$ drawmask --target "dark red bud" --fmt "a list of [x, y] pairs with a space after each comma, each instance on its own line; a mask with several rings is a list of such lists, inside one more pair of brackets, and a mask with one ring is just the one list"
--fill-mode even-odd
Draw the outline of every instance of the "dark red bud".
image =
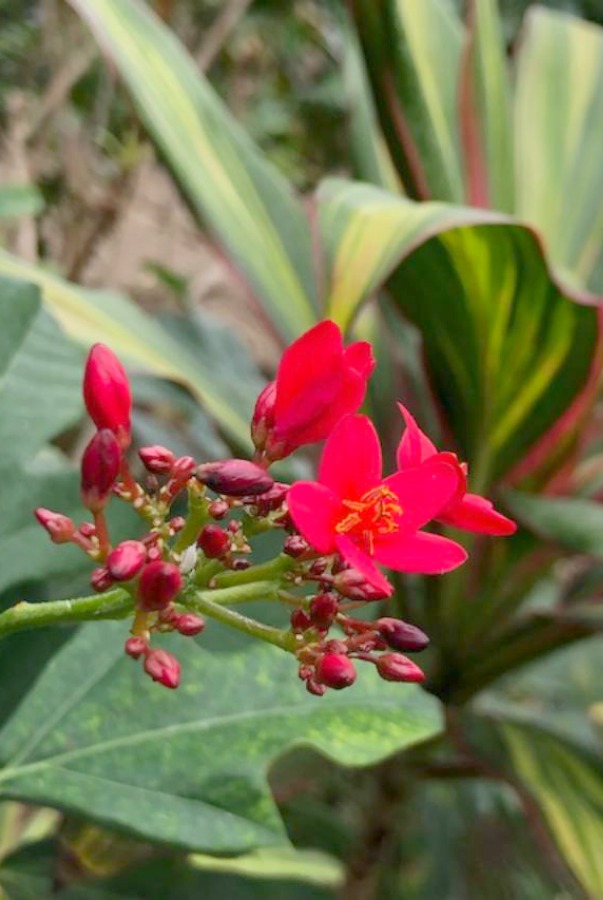
[[147, 549], [142, 542], [134, 540], [127, 540], [116, 546], [109, 554], [106, 561], [106, 566], [112, 578], [116, 581], [127, 581], [134, 577], [140, 570], [144, 564], [147, 558]]
[[308, 692], [316, 696], [323, 696], [326, 692], [326, 688], [324, 684], [321, 684], [309, 677], [306, 681], [306, 688]]
[[174, 617], [172, 621], [173, 627], [181, 634], [185, 636], [194, 636], [202, 632], [205, 627], [205, 621], [196, 615], [187, 613]]
[[92, 588], [98, 592], [102, 592], [112, 587], [113, 581], [108, 571], [104, 566], [93, 570], [90, 580]]
[[429, 644], [429, 637], [418, 627], [395, 618], [386, 617], [378, 620], [375, 624], [379, 633], [389, 646], [396, 650], [404, 651], [408, 652], [424, 650]]
[[126, 654], [134, 659], [137, 659], [148, 651], [148, 646], [145, 640], [141, 637], [137, 636], [133, 636], [126, 640], [124, 648]]
[[333, 585], [338, 592], [345, 597], [351, 600], [358, 601], [377, 601], [385, 598], [389, 596], [394, 592], [392, 587], [387, 593], [375, 587], [365, 579], [363, 575], [354, 569], [345, 569], [334, 576]]
[[300, 633], [305, 631], [312, 626], [312, 622], [308, 614], [303, 609], [295, 609], [291, 614], [290, 619], [292, 631]]
[[320, 658], [316, 666], [316, 680], [320, 683], [334, 689], [338, 690], [351, 686], [354, 682], [356, 678], [356, 673], [353, 662], [345, 655], [337, 653], [327, 653]]
[[262, 391], [257, 398], [251, 423], [251, 436], [255, 447], [260, 451], [264, 449], [270, 431], [274, 424], [274, 411], [276, 396], [276, 382], [272, 381]]
[[142, 570], [138, 587], [138, 597], [140, 608], [148, 611], [161, 610], [170, 604], [178, 594], [182, 586], [182, 577], [177, 566], [172, 563], [158, 560], [148, 563]]
[[249, 560], [242, 558], [237, 558], [232, 561], [230, 568], [234, 571], [242, 571], [247, 569], [251, 567], [251, 563]]
[[83, 504], [93, 512], [98, 512], [105, 506], [111, 495], [113, 486], [119, 474], [121, 459], [121, 450], [115, 435], [111, 430], [104, 428], [97, 432], [84, 451], [81, 463], [81, 491]]
[[154, 649], [149, 651], [144, 663], [144, 671], [155, 681], [170, 689], [174, 689], [178, 687], [180, 679], [180, 665], [177, 659], [165, 650], [158, 649]]
[[246, 503], [254, 505], [257, 509], [259, 515], [264, 516], [270, 512], [279, 509], [285, 500], [289, 489], [289, 485], [283, 483], [275, 482], [269, 490], [257, 497], [252, 496], [244, 498]]
[[148, 548], [147, 558], [148, 562], [156, 561], [162, 559], [162, 550], [158, 545], [154, 545]]
[[47, 532], [54, 543], [59, 544], [69, 542], [75, 533], [75, 524], [71, 519], [63, 515], [41, 507], [35, 510], [35, 515], [38, 521]]
[[224, 500], [218, 499], [210, 502], [208, 509], [209, 515], [213, 518], [217, 520], [223, 519], [228, 513], [230, 508], [229, 504]]
[[300, 557], [309, 550], [309, 546], [303, 537], [299, 535], [291, 535], [286, 538], [283, 547], [283, 553], [295, 559]]
[[298, 671], [298, 677], [302, 680], [306, 681], [314, 676], [314, 670], [312, 666], [304, 664], [300, 664]]
[[150, 472], [156, 474], [170, 474], [176, 458], [174, 453], [168, 449], [160, 445], [153, 445], [141, 448], [138, 451], [139, 456], [145, 467]]
[[217, 493], [224, 494], [228, 496], [241, 497], [248, 495], [253, 496], [265, 493], [273, 486], [274, 480], [264, 469], [252, 462], [240, 459], [230, 459], [204, 464], [198, 467], [195, 474], [198, 480]]
[[338, 605], [337, 598], [332, 593], [323, 593], [315, 596], [312, 600], [309, 609], [309, 614], [313, 623], [320, 628], [328, 629], [333, 622], [338, 611]]
[[405, 682], [421, 682], [425, 680], [425, 675], [421, 669], [412, 661], [401, 654], [395, 653], [381, 655], [376, 663], [379, 674], [383, 680]]
[[322, 559], [316, 559], [311, 565], [308, 572], [309, 576], [312, 578], [320, 577], [326, 571], [327, 565], [326, 560]]
[[197, 539], [197, 545], [203, 552], [207, 558], [213, 559], [217, 559], [229, 552], [231, 543], [231, 538], [227, 531], [215, 524], [206, 524], [202, 529]]
[[342, 654], [347, 654], [348, 650], [348, 646], [345, 642], [337, 640], [330, 640], [324, 645], [325, 652], [335, 653]]
[[129, 445], [131, 438], [131, 428], [130, 419], [132, 402], [129, 381], [123, 366], [115, 355], [108, 347], [99, 343], [92, 347], [86, 363], [83, 386], [84, 400], [89, 414], [99, 429], [109, 429], [114, 432], [121, 448], [126, 449]]

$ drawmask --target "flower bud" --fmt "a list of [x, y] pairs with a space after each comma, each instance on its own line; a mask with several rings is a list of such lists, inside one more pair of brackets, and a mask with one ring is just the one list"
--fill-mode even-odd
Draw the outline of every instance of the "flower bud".
[[312, 599], [309, 610], [310, 617], [314, 625], [323, 629], [328, 629], [333, 622], [338, 611], [338, 601], [334, 594], [330, 593], [323, 593], [317, 595]]
[[378, 620], [375, 624], [379, 633], [392, 649], [409, 652], [424, 650], [429, 644], [429, 637], [418, 627], [395, 618], [384, 617]]
[[170, 531], [175, 534], [182, 530], [187, 522], [183, 516], [176, 516], [169, 520]]
[[209, 515], [216, 520], [220, 520], [224, 518], [229, 511], [230, 507], [227, 501], [220, 499], [210, 502], [208, 509]]
[[48, 533], [52, 541], [57, 544], [66, 543], [70, 541], [75, 531], [75, 524], [71, 519], [63, 515], [41, 507], [35, 510], [35, 515], [38, 521]]
[[292, 611], [290, 618], [291, 627], [294, 632], [300, 633], [305, 631], [311, 627], [312, 623], [311, 619], [305, 611], [301, 609], [296, 609]]
[[204, 464], [198, 467], [195, 474], [198, 480], [217, 493], [238, 497], [248, 495], [253, 496], [267, 492], [274, 484], [273, 478], [264, 469], [252, 462], [240, 459], [230, 459]]
[[385, 598], [389, 596], [393, 593], [393, 587], [386, 593], [369, 583], [360, 572], [354, 569], [345, 569], [334, 576], [333, 585], [338, 592], [343, 596], [351, 600], [358, 601], [377, 601]]
[[178, 687], [180, 679], [180, 665], [177, 659], [165, 650], [157, 649], [151, 649], [147, 655], [144, 664], [144, 671], [155, 681], [170, 689], [174, 689]]
[[249, 560], [242, 558], [237, 558], [232, 561], [230, 568], [234, 571], [242, 571], [247, 569], [251, 567], [251, 563]]
[[109, 554], [106, 561], [106, 567], [113, 580], [118, 581], [127, 581], [134, 577], [140, 570], [146, 561], [147, 555], [147, 550], [145, 546], [142, 542], [134, 540], [126, 540], [115, 547]]
[[283, 546], [283, 553], [295, 559], [300, 557], [309, 550], [309, 545], [301, 535], [289, 535], [286, 539]]
[[192, 475], [195, 469], [196, 463], [193, 457], [189, 456], [184, 456], [175, 459], [172, 467], [171, 478], [179, 482], [186, 482]]
[[147, 611], [152, 611], [164, 609], [173, 601], [180, 591], [182, 586], [182, 577], [177, 566], [173, 563], [157, 560], [147, 564], [142, 571], [138, 587], [138, 598], [140, 608]]
[[170, 474], [176, 458], [174, 453], [168, 449], [160, 445], [152, 445], [138, 449], [138, 454], [146, 469], [150, 472], [156, 474]]
[[132, 658], [136, 660], [137, 659], [148, 651], [148, 646], [144, 638], [137, 636], [133, 636], [126, 640], [124, 647], [125, 653]]
[[80, 525], [78, 530], [80, 534], [86, 538], [90, 538], [95, 537], [97, 532], [96, 527], [93, 523], [88, 522], [84, 522]]
[[100, 567], [93, 570], [90, 580], [92, 588], [99, 593], [109, 589], [113, 585], [113, 581], [108, 571], [105, 567]]
[[206, 524], [202, 529], [197, 539], [197, 545], [209, 559], [218, 559], [230, 551], [231, 539], [227, 531], [215, 524]]
[[125, 449], [129, 446], [131, 438], [131, 424], [130, 420], [132, 403], [129, 381], [123, 366], [113, 352], [103, 344], [98, 343], [92, 347], [87, 360], [84, 377], [83, 388], [84, 400], [89, 414], [99, 429], [109, 429], [114, 432], [121, 448]]
[[260, 516], [265, 516], [270, 512], [280, 508], [285, 501], [290, 485], [283, 483], [275, 482], [269, 490], [257, 497], [252, 496], [244, 499], [244, 501], [255, 506]]
[[260, 451], [264, 449], [267, 439], [274, 424], [274, 411], [276, 396], [276, 382], [272, 381], [262, 391], [257, 398], [251, 423], [251, 436], [255, 447]]
[[119, 444], [113, 431], [103, 427], [92, 439], [84, 451], [81, 463], [81, 487], [82, 501], [87, 508], [94, 512], [100, 511], [107, 503], [120, 470], [121, 452]]
[[185, 636], [194, 636], [202, 632], [205, 627], [205, 622], [202, 618], [190, 613], [186, 613], [175, 617], [172, 621], [173, 627], [181, 634]]
[[333, 689], [339, 690], [351, 686], [354, 682], [356, 678], [356, 672], [353, 663], [348, 656], [337, 653], [326, 653], [319, 660], [316, 666], [316, 681]]
[[306, 681], [306, 688], [308, 692], [316, 696], [323, 696], [326, 692], [326, 688], [324, 684], [321, 684], [309, 677]]
[[411, 682], [421, 682], [425, 680], [425, 675], [421, 669], [411, 660], [399, 653], [388, 653], [380, 656], [376, 664], [379, 674], [383, 679], [388, 681]]

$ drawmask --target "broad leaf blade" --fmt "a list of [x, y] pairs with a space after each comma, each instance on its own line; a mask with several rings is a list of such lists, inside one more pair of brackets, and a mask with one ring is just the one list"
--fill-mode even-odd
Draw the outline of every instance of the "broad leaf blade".
[[603, 508], [600, 503], [580, 498], [543, 496], [517, 492], [508, 492], [505, 496], [505, 501], [512, 514], [526, 527], [541, 538], [557, 543], [567, 550], [603, 558]]
[[107, 0], [70, 0], [72, 6], [87, 21], [101, 45], [113, 60], [133, 96], [152, 138], [156, 141], [197, 217], [205, 221], [248, 280], [281, 334], [289, 339], [314, 323], [317, 303], [309, 227], [305, 214], [284, 179], [267, 162], [229, 114], [177, 39], [150, 9], [138, 0], [124, 0], [117, 4]]
[[266, 645], [237, 650], [219, 627], [214, 634], [216, 653], [204, 648], [212, 639], [208, 634], [198, 645], [191, 640], [165, 641], [182, 659], [184, 683], [178, 691], [168, 692], [149, 681], [123, 653], [122, 644], [128, 630], [125, 622], [84, 627], [50, 664], [0, 735], [0, 753], [6, 768], [0, 773], [0, 794], [68, 809], [152, 839], [211, 852], [239, 852], [254, 847], [286, 842], [283, 827], [267, 788], [266, 769], [274, 758], [296, 744], [309, 744], [346, 765], [364, 765], [437, 733], [440, 724], [436, 701], [412, 687], [382, 683], [373, 671], [366, 672], [351, 692], [331, 693], [319, 700], [308, 695], [298, 681], [292, 658]]

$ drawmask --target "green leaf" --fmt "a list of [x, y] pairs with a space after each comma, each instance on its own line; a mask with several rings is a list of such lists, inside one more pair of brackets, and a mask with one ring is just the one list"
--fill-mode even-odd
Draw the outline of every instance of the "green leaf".
[[517, 168], [517, 214], [537, 227], [544, 237], [546, 247], [557, 267], [572, 279], [598, 293], [603, 291], [603, 174], [600, 163], [600, 147], [603, 140], [603, 29], [570, 16], [533, 6], [527, 17], [518, 60], [515, 109]]
[[141, 1], [123, 0], [118, 5], [108, 0], [70, 0], [72, 6], [85, 19], [121, 74], [136, 103], [148, 129], [178, 181], [194, 213], [206, 223], [246, 278], [282, 336], [291, 338], [314, 323], [317, 303], [309, 223], [289, 184], [268, 163], [230, 115], [174, 35]]
[[0, 219], [7, 219], [38, 215], [44, 207], [43, 199], [39, 191], [34, 186], [26, 184], [5, 184], [0, 187]]
[[588, 500], [569, 497], [554, 497], [515, 492], [506, 492], [505, 502], [511, 513], [526, 527], [539, 537], [556, 543], [570, 551], [599, 557], [603, 557], [603, 508], [601, 504]]
[[305, 743], [349, 766], [366, 765], [437, 733], [440, 726], [437, 701], [415, 688], [381, 682], [374, 671], [363, 672], [355, 689], [314, 699], [299, 684], [293, 658], [265, 645], [239, 649], [241, 643], [217, 627], [200, 641], [167, 639], [164, 644], [179, 655], [183, 666], [183, 685], [172, 693], [151, 682], [123, 652], [122, 645], [127, 633], [126, 623], [96, 624], [84, 627], [50, 663], [29, 695], [0, 733], [0, 754], [5, 767], [0, 774], [0, 795], [58, 807], [89, 816], [105, 824], [155, 840], [214, 853], [236, 853], [255, 847], [286, 843], [285, 831], [267, 787], [266, 772], [272, 760], [292, 746]]
[[[364, 185], [329, 180], [320, 191], [320, 226], [327, 257], [328, 312], [346, 327], [362, 302], [387, 276], [396, 307], [420, 329], [428, 368], [436, 395], [465, 458], [474, 465], [481, 482], [500, 475], [524, 457], [592, 383], [591, 378], [598, 361], [598, 322], [596, 309], [575, 303], [551, 281], [537, 238], [529, 229], [486, 212], [432, 203], [417, 204]], [[550, 449], [556, 452], [572, 437], [569, 421], [562, 436]]]
[[44, 443], [75, 422], [82, 414], [81, 383], [82, 354], [61, 332], [57, 325], [41, 307], [39, 292], [35, 286], [0, 277], [0, 421], [0, 445], [2, 449], [2, 463], [33, 457]]
[[175, 381], [187, 387], [233, 440], [240, 446], [250, 446], [248, 423], [252, 410], [249, 399], [241, 398], [241, 391], [233, 392], [232, 378], [222, 382], [218, 374], [224, 368], [223, 361], [219, 367], [206, 346], [203, 354], [192, 352], [183, 346], [124, 295], [111, 291], [95, 291], [78, 287], [44, 270], [0, 251], [0, 274], [36, 284], [40, 287], [44, 302], [66, 332], [87, 348], [96, 341], [104, 341], [125, 361], [138, 366], [149, 372]]

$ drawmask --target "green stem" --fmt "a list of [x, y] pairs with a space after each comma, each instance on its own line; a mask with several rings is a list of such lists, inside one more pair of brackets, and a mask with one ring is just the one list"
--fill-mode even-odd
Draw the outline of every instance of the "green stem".
[[122, 589], [115, 589], [102, 594], [65, 600], [34, 603], [20, 602], [0, 614], [0, 639], [10, 634], [25, 630], [57, 624], [71, 624], [85, 621], [120, 618], [131, 611], [134, 605], [131, 595]]
[[290, 557], [284, 554], [282, 554], [277, 557], [265, 563], [259, 564], [241, 571], [230, 571], [221, 573], [215, 576], [213, 580], [217, 587], [224, 587], [234, 585], [240, 585], [269, 580], [280, 581], [283, 575], [292, 569], [296, 562]]
[[214, 598], [217, 594], [226, 592], [204, 592], [198, 591], [190, 595], [187, 599], [187, 606], [252, 637], [260, 639], [289, 652], [293, 649], [292, 637], [289, 633], [264, 624], [227, 608], [209, 599], [208, 594]]
[[197, 487], [189, 490], [189, 511], [186, 523], [178, 535], [177, 539], [173, 547], [174, 552], [178, 553], [182, 552], [189, 546], [195, 542], [202, 528], [210, 519], [208, 511], [208, 502], [204, 495], [199, 496]]
[[243, 585], [231, 586], [226, 588], [202, 590], [191, 588], [185, 591], [180, 601], [185, 605], [189, 602], [199, 597], [210, 600], [214, 604], [222, 606], [262, 600], [272, 601], [277, 599], [278, 585], [272, 581], [264, 581]]

